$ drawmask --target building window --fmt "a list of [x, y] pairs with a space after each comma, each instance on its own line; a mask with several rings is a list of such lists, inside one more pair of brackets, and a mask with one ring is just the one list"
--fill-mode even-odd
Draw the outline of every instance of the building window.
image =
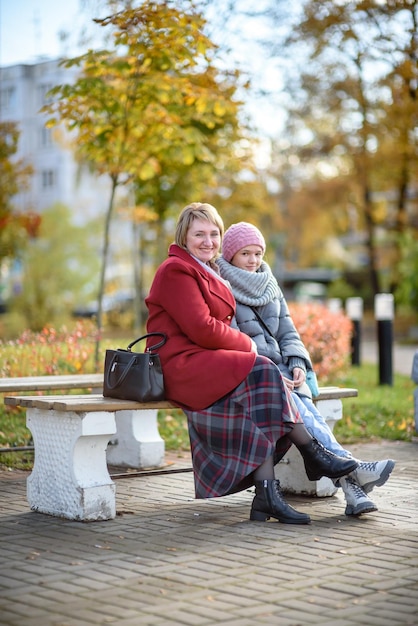
[[51, 102], [52, 98], [48, 96], [47, 95], [49, 91], [53, 88], [53, 85], [49, 83], [43, 83], [39, 85], [38, 84], [37, 91], [38, 103], [41, 107]]
[[45, 148], [49, 147], [53, 144], [52, 135], [52, 130], [43, 126], [39, 129], [39, 144], [41, 148]]
[[15, 105], [15, 97], [16, 91], [14, 87], [7, 87], [0, 90], [0, 106], [2, 111], [11, 110]]
[[52, 170], [43, 170], [42, 173], [42, 187], [44, 190], [48, 190], [52, 189], [55, 185], [55, 172]]

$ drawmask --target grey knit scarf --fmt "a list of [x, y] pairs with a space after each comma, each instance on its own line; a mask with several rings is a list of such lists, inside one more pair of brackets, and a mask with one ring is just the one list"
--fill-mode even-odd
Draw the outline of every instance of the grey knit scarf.
[[243, 304], [256, 307], [265, 305], [270, 302], [275, 298], [279, 296], [279, 288], [276, 280], [272, 273], [268, 264], [263, 261], [257, 272], [251, 272], [237, 268], [228, 262], [221, 256], [217, 261], [221, 276], [230, 283], [235, 299], [239, 302]]

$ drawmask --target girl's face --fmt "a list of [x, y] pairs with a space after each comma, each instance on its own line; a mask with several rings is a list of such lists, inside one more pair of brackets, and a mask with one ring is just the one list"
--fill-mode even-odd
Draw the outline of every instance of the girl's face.
[[218, 227], [209, 221], [202, 219], [195, 219], [192, 223], [187, 233], [186, 240], [186, 247], [188, 252], [205, 264], [215, 257], [219, 250], [221, 242], [221, 235]]
[[256, 272], [259, 268], [262, 262], [264, 254], [263, 255], [263, 250], [259, 245], [252, 244], [241, 249], [235, 254], [231, 261], [231, 264], [240, 269], [252, 272]]

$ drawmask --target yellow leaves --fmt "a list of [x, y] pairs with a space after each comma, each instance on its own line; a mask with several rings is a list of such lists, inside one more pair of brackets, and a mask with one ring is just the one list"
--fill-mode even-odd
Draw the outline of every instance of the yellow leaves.
[[119, 212], [125, 215], [126, 218], [136, 223], [147, 223], [156, 222], [158, 219], [158, 214], [153, 210], [147, 206], [143, 205], [138, 205], [133, 207], [125, 207], [124, 209], [120, 209]]
[[385, 200], [383, 201], [379, 201], [375, 203], [374, 204], [372, 210], [373, 217], [374, 221], [376, 224], [384, 222], [387, 216], [388, 210], [387, 201]]
[[217, 100], [214, 105], [214, 112], [218, 117], [222, 117], [225, 115], [226, 111], [226, 106], [224, 102]]
[[139, 169], [138, 174], [138, 178], [143, 181], [152, 179], [155, 175], [159, 173], [160, 168], [158, 162], [155, 158], [149, 158]]
[[182, 161], [184, 165], [192, 165], [195, 159], [194, 149], [190, 146], [186, 146], [182, 151]]
[[[213, 113], [216, 117], [224, 117], [227, 112], [227, 102], [224, 100], [218, 99], [213, 102], [209, 97], [205, 98], [206, 97], [201, 96], [196, 99], [191, 96], [186, 96], [185, 103], [190, 106], [194, 105], [196, 112], [200, 114], [200, 115]], [[209, 119], [204, 121], [209, 128], [214, 128], [215, 123]]]
[[204, 114], [206, 112], [207, 108], [207, 100], [202, 97], [199, 97], [195, 102], [195, 107], [196, 111], [200, 114]]

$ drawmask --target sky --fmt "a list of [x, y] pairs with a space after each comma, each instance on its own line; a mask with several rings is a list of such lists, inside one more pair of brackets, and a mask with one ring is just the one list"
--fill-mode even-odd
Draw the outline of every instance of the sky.
[[43, 58], [57, 58], [69, 49], [64, 48], [59, 39], [59, 32], [63, 30], [69, 32], [70, 54], [78, 54], [76, 46], [79, 34], [83, 25], [89, 22], [92, 13], [83, 6], [94, 6], [94, 2], [82, 2], [82, 0], [0, 0], [0, 65], [5, 66], [14, 64], [35, 62]]

